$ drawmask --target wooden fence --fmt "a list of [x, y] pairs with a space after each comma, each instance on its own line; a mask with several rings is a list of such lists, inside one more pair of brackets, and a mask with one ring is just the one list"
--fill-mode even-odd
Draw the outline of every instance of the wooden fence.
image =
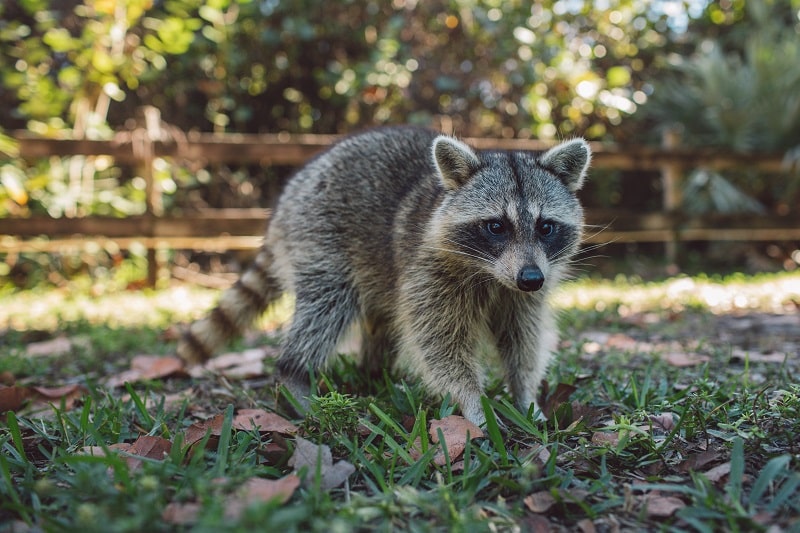
[[[57, 156], [112, 156], [117, 164], [129, 164], [142, 168], [146, 182], [147, 206], [143, 215], [120, 218], [93, 216], [81, 218], [52, 218], [44, 216], [0, 219], [0, 254], [30, 251], [53, 252], [74, 249], [89, 240], [101, 242], [112, 239], [119, 247], [126, 248], [136, 241], [149, 249], [150, 282], [155, 283], [157, 248], [210, 250], [249, 249], [259, 245], [269, 214], [267, 209], [211, 209], [177, 216], [161, 213], [159, 197], [152, 171], [154, 159], [161, 158], [216, 164], [300, 165], [334, 141], [337, 137], [324, 135], [254, 134], [216, 134], [194, 133], [166, 138], [161, 132], [144, 129], [127, 135], [124, 141], [45, 139], [23, 132], [15, 132], [20, 157], [27, 160]], [[662, 211], [649, 213], [591, 210], [587, 211], [587, 223], [605, 228], [602, 232], [587, 235], [587, 242], [667, 242], [667, 258], [674, 259], [677, 242], [696, 240], [774, 241], [800, 240], [800, 216], [796, 211], [784, 216], [773, 215], [687, 217], [678, 211], [683, 175], [695, 168], [718, 170], [752, 168], [765, 173], [786, 172], [782, 155], [739, 154], [682, 147], [675, 137], [666, 136], [663, 147], [625, 147], [594, 144], [592, 169], [659, 172], [663, 183]], [[541, 150], [550, 146], [537, 141], [516, 139], [464, 139], [475, 148]]]

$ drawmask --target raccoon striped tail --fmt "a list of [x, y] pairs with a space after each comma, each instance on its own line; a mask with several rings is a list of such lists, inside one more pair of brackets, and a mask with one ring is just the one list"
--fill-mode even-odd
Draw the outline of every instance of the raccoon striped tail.
[[248, 327], [264, 312], [268, 305], [277, 299], [282, 291], [279, 283], [270, 273], [269, 269], [273, 256], [268, 248], [262, 247], [254, 261], [233, 286], [224, 291], [217, 305], [207, 316], [192, 323], [183, 333], [178, 343], [177, 354], [188, 364], [203, 363], [212, 357], [217, 350], [239, 335]]

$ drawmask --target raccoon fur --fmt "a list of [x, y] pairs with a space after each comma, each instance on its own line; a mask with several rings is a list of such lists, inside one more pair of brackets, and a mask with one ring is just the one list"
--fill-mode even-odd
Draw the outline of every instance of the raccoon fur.
[[279, 379], [299, 400], [309, 395], [309, 370], [322, 368], [347, 330], [355, 323], [361, 330], [361, 362], [368, 370], [379, 371], [401, 359], [434, 394], [450, 394], [467, 418], [478, 425], [486, 421], [480, 401], [488, 364], [498, 365], [522, 413], [532, 406], [557, 341], [557, 329], [547, 296], [563, 277], [582, 237], [583, 212], [575, 194], [583, 184], [592, 153], [584, 139], [569, 140], [543, 153], [516, 151], [476, 151], [459, 140], [424, 129], [399, 127], [372, 130], [345, 138], [314, 159], [292, 177], [281, 195], [259, 254], [235, 285], [223, 293], [216, 309], [190, 326], [179, 343], [178, 352], [187, 362], [202, 362], [247, 326], [285, 290], [296, 294], [296, 308], [277, 363]]

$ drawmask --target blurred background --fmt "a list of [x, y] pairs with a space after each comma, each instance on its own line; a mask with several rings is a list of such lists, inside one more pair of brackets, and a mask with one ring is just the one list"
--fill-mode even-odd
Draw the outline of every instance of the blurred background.
[[[680, 272], [754, 272], [796, 270], [800, 260], [800, 0], [600, 0], [596, 1], [404, 0], [288, 1], [274, 0], [5, 0], [0, 6], [0, 274], [9, 288], [62, 283], [79, 274], [153, 284], [195, 273], [234, 272], [258, 242], [201, 240], [191, 216], [214, 216], [243, 223], [242, 236], [258, 236], [263, 215], [294, 168], [332, 138], [311, 135], [343, 134], [376, 125], [412, 123], [503, 146], [538, 148], [566, 137], [583, 136], [593, 142], [599, 156], [582, 199], [589, 210], [591, 246], [578, 272], [585, 275], [657, 277]], [[232, 236], [234, 229], [209, 228], [206, 237]], [[173, 235], [159, 223], [194, 225]], [[270, 141], [282, 157], [258, 149]], [[99, 225], [72, 225], [74, 220], [96, 220]], [[107, 221], [126, 220], [126, 230]], [[186, 234], [195, 241], [168, 240]]]

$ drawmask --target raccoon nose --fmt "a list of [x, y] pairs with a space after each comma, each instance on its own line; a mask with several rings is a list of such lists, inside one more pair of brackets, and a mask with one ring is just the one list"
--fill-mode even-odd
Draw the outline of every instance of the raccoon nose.
[[529, 265], [530, 266], [524, 266], [519, 272], [517, 278], [517, 285], [520, 290], [528, 292], [531, 291], [538, 291], [543, 286], [545, 279], [543, 273], [538, 267]]

